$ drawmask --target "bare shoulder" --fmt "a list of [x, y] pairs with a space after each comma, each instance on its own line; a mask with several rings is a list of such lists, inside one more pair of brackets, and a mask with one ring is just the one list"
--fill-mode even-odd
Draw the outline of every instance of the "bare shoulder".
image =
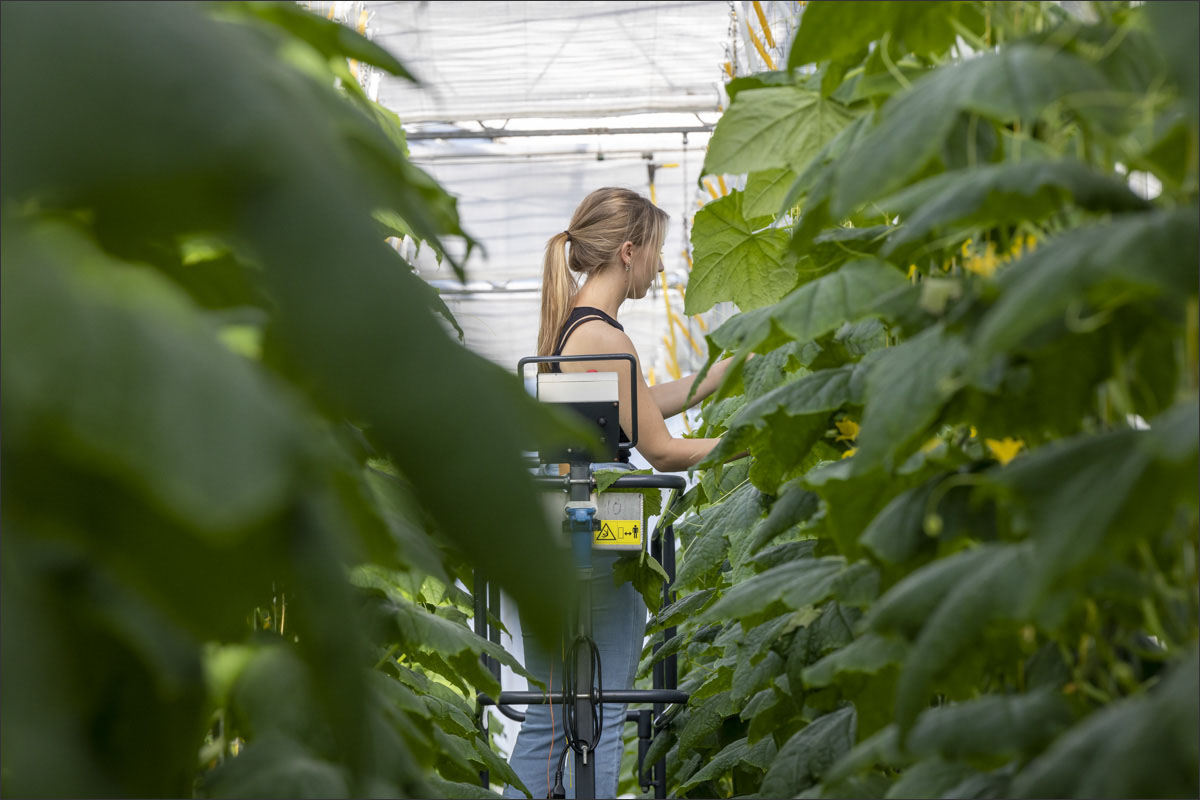
[[593, 320], [582, 323], [570, 336], [563, 351], [565, 355], [573, 355], [593, 353], [628, 353], [637, 356], [632, 341], [626, 333], [613, 327], [602, 320]]

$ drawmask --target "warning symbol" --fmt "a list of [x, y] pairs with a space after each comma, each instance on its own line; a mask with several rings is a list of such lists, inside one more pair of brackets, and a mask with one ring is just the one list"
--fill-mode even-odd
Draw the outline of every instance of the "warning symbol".
[[595, 546], [607, 548], [636, 550], [642, 547], [641, 520], [605, 520], [599, 529], [594, 532], [594, 542]]

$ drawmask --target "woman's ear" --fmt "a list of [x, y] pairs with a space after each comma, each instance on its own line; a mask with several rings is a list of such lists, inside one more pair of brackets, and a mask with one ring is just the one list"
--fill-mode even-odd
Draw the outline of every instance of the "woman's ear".
[[628, 241], [623, 242], [619, 250], [622, 266], [628, 265], [632, 260], [634, 246], [632, 242], [627, 240]]

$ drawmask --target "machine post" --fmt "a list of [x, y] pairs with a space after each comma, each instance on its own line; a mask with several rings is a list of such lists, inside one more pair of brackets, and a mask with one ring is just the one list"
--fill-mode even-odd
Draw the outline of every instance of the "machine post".
[[[482, 638], [487, 638], [487, 609], [488, 605], [487, 584], [482, 573], [479, 569], [474, 569], [473, 574], [473, 622], [474, 632]], [[479, 717], [478, 722], [481, 732], [487, 737], [487, 713], [486, 708], [481, 706], [478, 711]], [[490, 776], [488, 770], [481, 770], [479, 774], [482, 787], [486, 789], [490, 786]], [[488, 656], [482, 653], [481, 660], [485, 668], [490, 668]]]
[[[576, 695], [574, 706], [577, 736], [580, 729], [592, 730], [594, 707], [592, 691], [595, 678], [590, 644], [592, 637], [592, 606], [590, 594], [590, 579], [592, 575], [591, 556], [593, 533], [591, 525], [594, 517], [588, 517], [586, 527], [579, 518], [571, 519], [571, 535], [579, 582], [577, 630], [584, 640], [584, 646], [572, 648], [575, 654]], [[581, 750], [575, 752], [575, 796], [580, 800], [590, 800], [595, 797], [595, 754], [591, 752], [595, 741], [582, 741]], [[589, 462], [572, 462], [570, 466], [570, 501], [587, 502], [591, 496], [591, 468]]]

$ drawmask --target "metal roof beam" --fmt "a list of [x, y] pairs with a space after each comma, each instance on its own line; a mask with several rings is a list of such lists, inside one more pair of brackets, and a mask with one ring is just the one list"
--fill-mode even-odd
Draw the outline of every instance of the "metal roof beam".
[[515, 137], [620, 135], [686, 133], [706, 133], [714, 131], [714, 123], [691, 126], [638, 127], [616, 128], [611, 127], [534, 130], [489, 130], [473, 131], [461, 130], [437, 132], [433, 131], [406, 132], [406, 140], [411, 141], [446, 139], [495, 139]]

